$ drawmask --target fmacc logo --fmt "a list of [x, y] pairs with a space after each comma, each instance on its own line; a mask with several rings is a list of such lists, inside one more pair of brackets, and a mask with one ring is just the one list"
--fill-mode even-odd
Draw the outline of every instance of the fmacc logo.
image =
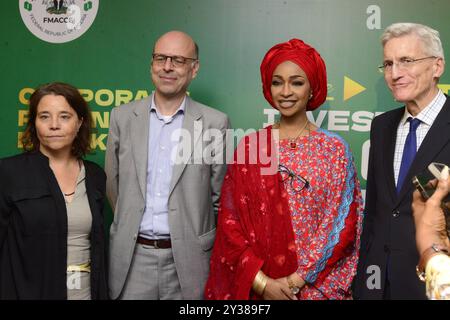
[[71, 41], [79, 37], [87, 31], [94, 21], [97, 14], [99, 4], [99, 0], [19, 0], [19, 7], [22, 19], [27, 28], [38, 38], [47, 42], [54, 43], [62, 43]]

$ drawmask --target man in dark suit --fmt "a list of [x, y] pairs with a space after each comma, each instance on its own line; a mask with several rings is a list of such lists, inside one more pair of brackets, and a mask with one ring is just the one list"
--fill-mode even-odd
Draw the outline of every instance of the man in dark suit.
[[360, 257], [357, 275], [354, 284], [354, 295], [356, 299], [426, 299], [424, 285], [416, 276], [416, 265], [419, 259], [414, 237], [415, 231], [411, 205], [414, 188], [411, 180], [414, 175], [425, 172], [430, 162], [450, 163], [450, 102], [446, 95], [438, 88], [438, 81], [444, 71], [445, 64], [444, 55], [438, 32], [424, 25], [408, 23], [398, 23], [390, 26], [385, 30], [381, 38], [383, 47], [384, 59], [380, 68], [384, 73], [385, 80], [395, 100], [404, 104], [402, 107], [385, 113], [375, 118], [372, 123], [370, 138], [371, 144], [369, 158], [364, 227], [361, 242]]

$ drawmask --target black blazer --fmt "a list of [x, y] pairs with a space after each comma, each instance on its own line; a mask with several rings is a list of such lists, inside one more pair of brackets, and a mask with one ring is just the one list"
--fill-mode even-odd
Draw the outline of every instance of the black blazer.
[[[427, 167], [432, 162], [439, 162], [450, 164], [450, 101], [449, 97], [423, 141], [418, 151], [398, 196], [396, 190], [393, 165], [397, 128], [404, 113], [404, 107], [381, 114], [373, 120], [370, 134], [371, 148], [370, 146], [364, 225], [361, 241], [360, 257], [357, 274], [354, 281], [354, 298], [359, 299], [383, 299], [388, 258], [390, 264], [389, 275], [391, 299], [426, 299], [424, 283], [419, 280], [416, 274], [415, 268], [418, 263], [419, 255], [416, 248], [415, 229], [411, 206], [414, 187], [411, 180], [414, 175], [425, 172], [432, 179]], [[367, 285], [367, 281], [372, 285], [377, 285], [376, 280], [373, 276], [376, 272], [373, 266], [378, 266], [381, 273], [381, 277], [378, 282], [381, 287], [369, 289]]]
[[[67, 213], [64, 199], [56, 179], [48, 164], [48, 158], [39, 152], [23, 154], [0, 160], [0, 299], [67, 299], [66, 273], [67, 265]], [[85, 180], [88, 199], [92, 215], [92, 226], [90, 238], [91, 246], [91, 299], [107, 299], [107, 283], [105, 247], [104, 218], [103, 214], [106, 176], [103, 170], [93, 162], [84, 161], [86, 176]]]

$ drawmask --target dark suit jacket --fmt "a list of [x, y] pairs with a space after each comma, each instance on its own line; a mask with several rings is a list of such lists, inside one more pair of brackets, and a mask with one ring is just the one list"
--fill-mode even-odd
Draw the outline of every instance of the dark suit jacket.
[[[23, 154], [0, 160], [0, 299], [67, 299], [66, 277], [67, 261], [67, 216], [65, 202], [55, 177], [49, 166], [48, 158], [39, 152]], [[107, 282], [103, 214], [106, 176], [102, 169], [93, 162], [84, 161], [86, 176], [85, 183], [92, 216], [91, 243], [91, 299], [107, 299]]]
[[[397, 195], [394, 176], [393, 163], [397, 129], [399, 123], [404, 113], [404, 107], [390, 111], [376, 117], [372, 123], [370, 138], [371, 143], [369, 159], [364, 225], [361, 242], [360, 257], [357, 275], [354, 281], [355, 299], [382, 299], [384, 290], [388, 259], [390, 264], [389, 275], [391, 299], [426, 299], [424, 283], [418, 279], [415, 269], [419, 259], [419, 255], [416, 248], [415, 229], [411, 206], [414, 187], [411, 181], [413, 176], [420, 173], [427, 173], [432, 180], [432, 175], [428, 172], [427, 167], [431, 162], [439, 162], [450, 164], [450, 98], [446, 102], [422, 143], [411, 166], [399, 195]], [[370, 266], [378, 266], [382, 276], [379, 280], [380, 288], [368, 288], [367, 284], [376, 285], [375, 272]]]

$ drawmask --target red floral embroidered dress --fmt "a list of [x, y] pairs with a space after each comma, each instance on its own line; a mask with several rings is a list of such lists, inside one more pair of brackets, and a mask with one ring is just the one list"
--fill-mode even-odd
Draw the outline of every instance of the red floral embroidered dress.
[[[205, 299], [260, 299], [251, 289], [254, 277], [260, 269], [271, 278], [284, 277], [296, 271], [307, 282], [298, 295], [299, 299], [351, 299], [350, 285], [356, 270], [362, 223], [362, 202], [359, 184], [351, 153], [345, 141], [337, 135], [321, 129], [311, 132], [308, 137], [299, 137], [297, 149], [292, 149], [287, 139], [279, 142], [279, 163], [307, 180], [310, 186], [299, 191], [293, 189], [289, 179], [282, 182], [280, 174], [272, 170], [270, 175], [263, 171], [274, 165], [266, 160], [276, 147], [271, 137], [271, 126], [245, 138], [235, 151], [235, 164], [229, 165], [222, 189], [216, 240], [211, 259], [210, 272], [205, 291]], [[246, 161], [238, 161], [238, 154], [244, 150]]]

